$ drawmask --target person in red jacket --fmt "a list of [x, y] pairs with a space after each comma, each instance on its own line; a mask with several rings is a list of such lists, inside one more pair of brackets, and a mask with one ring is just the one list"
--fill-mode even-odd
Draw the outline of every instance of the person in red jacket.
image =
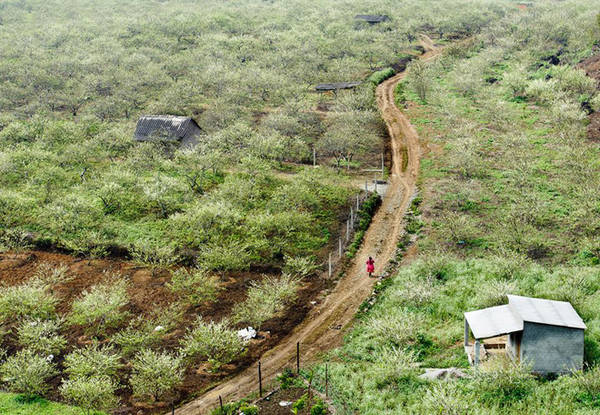
[[370, 277], [371, 277], [373, 272], [374, 272], [374, 261], [372, 257], [369, 257], [369, 258], [366, 263], [367, 267], [367, 272], [369, 276]]

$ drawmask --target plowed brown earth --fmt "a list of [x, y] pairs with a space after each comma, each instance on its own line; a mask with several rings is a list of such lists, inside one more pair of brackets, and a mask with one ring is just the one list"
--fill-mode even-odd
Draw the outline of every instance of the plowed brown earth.
[[[371, 295], [375, 280], [367, 277], [364, 264], [370, 255], [376, 259], [376, 274], [382, 273], [388, 263], [395, 255], [399, 238], [404, 231], [403, 218], [415, 191], [421, 150], [418, 135], [409, 121], [396, 106], [394, 100], [394, 90], [396, 85], [406, 74], [400, 73], [381, 84], [376, 91], [378, 106], [387, 125], [391, 141], [392, 157], [392, 172], [388, 190], [382, 205], [365, 235], [363, 245], [343, 277], [325, 301], [310, 312], [303, 322], [299, 325], [278, 345], [261, 356], [263, 378], [265, 382], [271, 380], [286, 367], [294, 365], [297, 341], [301, 343], [301, 359], [304, 364], [314, 361], [324, 352], [332, 349], [340, 344], [345, 330], [352, 321], [362, 302]], [[220, 395], [226, 401], [239, 400], [258, 389], [257, 369], [256, 364], [175, 411], [179, 415], [194, 415], [205, 414], [215, 407]], [[422, 36], [421, 43], [427, 51], [421, 58], [428, 61], [439, 52], [428, 37]], [[403, 153], [409, 160], [402, 161]]]
[[[118, 260], [83, 259], [57, 253], [32, 251], [30, 252], [0, 254], [0, 284], [11, 285], [21, 284], [31, 278], [41, 264], [67, 267], [68, 282], [53, 285], [52, 291], [60, 300], [57, 311], [61, 315], [68, 315], [73, 302], [85, 290], [96, 284], [106, 280], [106, 273], [119, 273], [129, 281], [129, 302], [126, 308], [130, 315], [147, 318], [176, 302], [177, 298], [165, 285], [170, 279], [170, 272], [158, 272], [153, 276], [150, 269]], [[251, 341], [247, 355], [224, 367], [220, 372], [212, 373], [196, 365], [187, 370], [184, 383], [177, 391], [178, 401], [186, 401], [189, 397], [252, 364], [266, 351], [278, 344], [304, 317], [312, 306], [310, 301], [315, 299], [326, 286], [327, 281], [315, 278], [302, 285], [298, 300], [283, 315], [266, 322], [261, 329], [264, 334], [262, 338]], [[197, 315], [201, 315], [206, 321], [218, 321], [230, 314], [233, 306], [245, 298], [249, 282], [261, 278], [262, 272], [240, 272], [223, 276], [222, 290], [217, 302], [196, 307], [186, 307], [183, 319], [174, 330], [164, 337], [161, 346], [167, 350], [176, 351], [187, 327], [191, 326]], [[146, 405], [140, 406], [131, 400], [131, 392], [127, 387], [118, 391], [123, 405], [118, 410], [118, 414], [150, 414], [164, 411], [164, 404]], [[68, 340], [67, 352], [90, 343], [91, 339], [85, 335], [82, 327], [64, 327], [62, 333]], [[19, 348], [12, 335], [6, 335], [1, 345], [11, 354]], [[53, 387], [48, 397], [54, 400], [61, 400], [57, 390], [61, 380], [60, 374], [50, 381]], [[120, 373], [121, 385], [126, 385], [129, 374], [127, 368]], [[65, 354], [56, 359], [60, 369]], [[116, 329], [107, 333], [106, 339], [110, 338]]]

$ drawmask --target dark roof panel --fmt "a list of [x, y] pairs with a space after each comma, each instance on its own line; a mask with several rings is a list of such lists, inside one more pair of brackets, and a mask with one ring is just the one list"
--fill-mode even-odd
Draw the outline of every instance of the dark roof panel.
[[361, 82], [339, 82], [337, 83], [326, 83], [317, 85], [315, 88], [318, 91], [325, 91], [343, 89], [348, 89], [353, 88], [361, 84]]
[[388, 16], [386, 15], [356, 15], [354, 19], [363, 20], [369, 23], [379, 23], [390, 20]]
[[179, 141], [188, 135], [194, 133], [194, 126], [198, 126], [192, 118], [188, 117], [165, 115], [151, 115], [149, 116], [142, 116], [138, 121], [134, 135], [134, 138], [139, 141], [147, 141], [154, 137], [175, 141]]

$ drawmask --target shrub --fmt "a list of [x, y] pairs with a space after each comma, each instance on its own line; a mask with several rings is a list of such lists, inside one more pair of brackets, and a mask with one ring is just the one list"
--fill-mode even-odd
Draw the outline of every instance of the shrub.
[[256, 405], [244, 404], [240, 406], [239, 411], [245, 415], [258, 415], [259, 413], [258, 407]]
[[297, 400], [292, 404], [291, 410], [293, 414], [297, 414], [304, 409], [307, 405], [308, 395], [304, 394]]
[[112, 341], [119, 346], [123, 354], [129, 356], [142, 349], [152, 347], [160, 341], [161, 333], [160, 331], [139, 329], [132, 324], [125, 329], [117, 333], [112, 337]]
[[379, 85], [379, 84], [395, 75], [395, 72], [393, 68], [385, 68], [385, 69], [378, 71], [374, 72], [368, 79], [369, 81], [375, 85]]
[[321, 399], [317, 398], [315, 404], [311, 407], [310, 411], [310, 415], [326, 415], [327, 413], [327, 409], [324, 402]]
[[139, 241], [130, 250], [130, 254], [133, 260], [138, 263], [144, 265], [149, 266], [152, 272], [152, 276], [155, 276], [157, 271], [168, 267], [177, 263], [179, 259], [178, 255], [176, 255], [174, 247], [166, 245], [158, 245], [149, 241]]
[[128, 314], [121, 309], [128, 303], [127, 284], [125, 280], [121, 279], [94, 286], [89, 290], [84, 291], [81, 297], [74, 301], [69, 321], [73, 324], [87, 326], [88, 331], [95, 331], [96, 334], [104, 333], [108, 328], [117, 326]]
[[29, 396], [36, 395], [42, 395], [48, 390], [48, 386], [45, 381], [57, 374], [54, 366], [51, 362], [50, 358], [43, 357], [30, 350], [24, 349], [7, 359], [0, 367], [0, 373], [2, 377], [2, 381], [7, 384], [9, 390], [13, 392], [23, 393]]
[[140, 316], [132, 320], [126, 328], [118, 332], [112, 336], [112, 342], [119, 346], [122, 353], [128, 356], [143, 349], [152, 347], [159, 343], [163, 336], [173, 329], [181, 321], [183, 314], [183, 310], [177, 302], [166, 308], [161, 307], [154, 310], [150, 317]]
[[498, 356], [489, 360], [476, 371], [473, 385], [474, 390], [481, 401], [485, 403], [498, 403], [502, 406], [508, 405], [524, 399], [532, 392], [535, 386], [535, 382], [529, 366], [514, 362], [507, 356]]
[[122, 367], [121, 360], [121, 356], [115, 351], [113, 346], [99, 346], [95, 344], [81, 349], [77, 349], [66, 356], [64, 364], [66, 373], [70, 375], [71, 379], [81, 377], [90, 377], [94, 376], [99, 377], [106, 376], [111, 377], [116, 375], [118, 370]]
[[235, 307], [233, 313], [233, 318], [235, 322], [245, 322], [259, 329], [264, 322], [283, 310], [287, 304], [291, 302], [296, 298], [299, 281], [294, 277], [285, 274], [278, 279], [266, 275], [260, 282], [253, 282], [248, 291], [248, 298], [242, 303], [238, 303]]
[[63, 350], [67, 343], [65, 337], [57, 333], [60, 329], [61, 321], [53, 320], [38, 320], [23, 321], [17, 331], [18, 340], [21, 345], [30, 350], [36, 353], [48, 356], [58, 354]]
[[242, 354], [244, 347], [243, 341], [240, 339], [235, 331], [228, 328], [224, 322], [219, 323], [211, 322], [206, 324], [199, 317], [194, 327], [189, 331], [181, 342], [182, 344], [184, 353], [189, 357], [207, 359], [215, 369], [219, 366], [230, 362]]
[[8, 319], [20, 319], [24, 318], [35, 319], [45, 319], [50, 318], [54, 315], [56, 305], [58, 301], [49, 291], [49, 286], [37, 279], [33, 279], [28, 282], [18, 286], [0, 287], [0, 321], [5, 321]]
[[84, 409], [88, 415], [95, 411], [108, 411], [118, 406], [119, 400], [115, 395], [115, 392], [118, 387], [117, 383], [107, 376], [92, 376], [90, 377], [77, 377], [73, 379], [63, 381], [60, 387], [60, 392], [64, 399], [73, 404]]
[[302, 278], [307, 277], [316, 273], [320, 266], [315, 262], [315, 257], [291, 257], [287, 256], [285, 259], [285, 263], [284, 270], [287, 274], [292, 275], [298, 276]]
[[170, 290], [185, 297], [188, 302], [193, 305], [199, 305], [206, 302], [212, 302], [216, 300], [218, 293], [221, 289], [219, 281], [217, 277], [210, 275], [204, 269], [194, 269], [192, 270], [181, 268], [173, 273], [171, 281], [167, 285]]
[[144, 350], [137, 354], [132, 363], [133, 371], [130, 380], [133, 390], [135, 396], [141, 398], [149, 397], [155, 401], [167, 395], [177, 386], [182, 382], [184, 373], [183, 360], [183, 356], [173, 356], [167, 353], [160, 353], [149, 350]]

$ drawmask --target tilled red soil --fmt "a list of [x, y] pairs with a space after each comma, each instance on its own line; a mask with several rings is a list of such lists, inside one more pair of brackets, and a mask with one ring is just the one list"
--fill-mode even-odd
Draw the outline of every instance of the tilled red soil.
[[[37, 251], [0, 254], [0, 285], [18, 285], [30, 279], [41, 264], [45, 263], [55, 266], [66, 266], [71, 277], [68, 282], [55, 285], [52, 292], [60, 299], [58, 314], [67, 316], [74, 300], [86, 289], [105, 280], [109, 274], [117, 272], [129, 280], [129, 292], [130, 301], [126, 308], [132, 316], [142, 316], [147, 318], [176, 302], [178, 298], [165, 286], [170, 279], [170, 272], [165, 270], [153, 273], [150, 269], [134, 264], [112, 259], [83, 259], [63, 254]], [[197, 365], [188, 368], [184, 383], [178, 390], [176, 403], [180, 404], [205, 390], [225, 377], [233, 375], [257, 360], [260, 355], [274, 346], [302, 320], [312, 306], [311, 302], [327, 287], [327, 282], [318, 278], [313, 278], [302, 285], [296, 302], [286, 310], [286, 314], [264, 323], [261, 329], [262, 338], [250, 341], [247, 353], [241, 358], [224, 367], [217, 373], [208, 372], [206, 365]], [[183, 321], [163, 339], [161, 347], [166, 350], [175, 350], [186, 331], [200, 314], [207, 321], [218, 321], [230, 314], [234, 305], [244, 300], [250, 282], [262, 278], [263, 273], [237, 272], [223, 275], [223, 290], [215, 303], [186, 308]], [[164, 412], [165, 404], [145, 405], [134, 402], [131, 397], [131, 390], [126, 386], [130, 370], [127, 366], [122, 370], [120, 383], [125, 386], [118, 392], [123, 405], [115, 412], [121, 414], [150, 414]], [[68, 340], [67, 350], [55, 360], [60, 370], [65, 353], [89, 343], [91, 339], [84, 334], [83, 328], [65, 326], [61, 332]], [[3, 346], [11, 353], [17, 350], [13, 333], [5, 337]], [[57, 390], [62, 376], [58, 376], [50, 382], [54, 386], [48, 397], [55, 400], [61, 400]], [[106, 342], [116, 330], [107, 334]], [[127, 326], [125, 321], [120, 329]]]
[[[600, 53], [599, 53], [585, 60], [579, 64], [579, 68], [583, 69], [588, 76], [596, 80], [599, 91], [600, 89]], [[595, 112], [589, 115], [589, 123], [587, 129], [587, 135], [589, 139], [596, 140], [600, 140], [600, 112]]]

